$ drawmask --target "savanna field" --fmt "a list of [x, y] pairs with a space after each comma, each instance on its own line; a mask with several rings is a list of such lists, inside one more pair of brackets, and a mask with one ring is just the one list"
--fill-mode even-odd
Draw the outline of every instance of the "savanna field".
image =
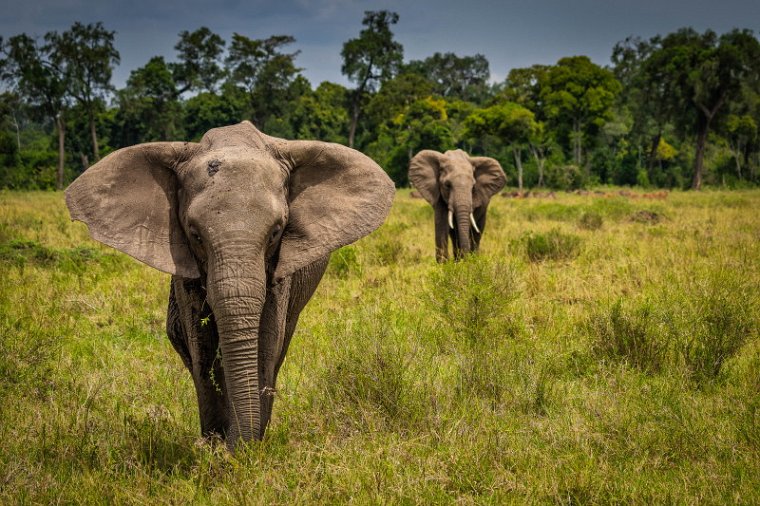
[[312, 503], [759, 504], [760, 492], [760, 191], [671, 192], [663, 199], [632, 198], [606, 188], [607, 196], [557, 193], [556, 198], [493, 198], [480, 255], [459, 263], [435, 264], [433, 246], [433, 209], [399, 189], [390, 217], [376, 233], [333, 254], [327, 273], [301, 319], [279, 378], [273, 417], [265, 440], [231, 456], [223, 446], [200, 439], [195, 393], [191, 378], [164, 334], [169, 277], [89, 239], [85, 225], [70, 222], [61, 193], [0, 192], [0, 504], [207, 504]]

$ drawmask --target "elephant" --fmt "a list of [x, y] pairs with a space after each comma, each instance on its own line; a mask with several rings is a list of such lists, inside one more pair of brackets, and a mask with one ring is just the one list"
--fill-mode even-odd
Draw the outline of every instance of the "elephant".
[[210, 129], [199, 142], [150, 142], [116, 150], [84, 172], [66, 189], [66, 202], [72, 219], [86, 223], [93, 238], [171, 276], [166, 328], [169, 339], [191, 375], [196, 390], [202, 436], [222, 438], [231, 452], [245, 442], [262, 439], [271, 416], [277, 378], [300, 314], [324, 274], [331, 251], [355, 241], [376, 229], [387, 218], [395, 192], [394, 185], [381, 167], [364, 154], [338, 144], [315, 141], [278, 139], [260, 132], [251, 122]]
[[458, 149], [442, 153], [432, 150], [421, 150], [410, 160], [408, 178], [422, 196], [434, 209], [436, 259], [439, 263], [448, 260], [448, 236], [451, 240], [455, 259], [460, 259], [466, 254], [478, 250], [485, 227], [487, 210], [491, 197], [502, 189], [506, 182], [506, 176], [498, 161], [489, 157], [478, 156], [472, 157], [462, 150]]

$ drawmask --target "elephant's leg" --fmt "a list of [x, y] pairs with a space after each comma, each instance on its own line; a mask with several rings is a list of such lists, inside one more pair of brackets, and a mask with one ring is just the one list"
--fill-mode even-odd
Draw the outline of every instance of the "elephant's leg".
[[451, 240], [452, 244], [453, 254], [455, 260], [461, 260], [464, 255], [462, 251], [459, 239], [456, 229], [449, 229], [449, 236]]
[[448, 208], [446, 203], [440, 198], [434, 207], [435, 236], [436, 256], [437, 262], [441, 263], [446, 261], [448, 257], [448, 233], [449, 229], [448, 220]]
[[269, 290], [260, 326], [259, 354], [261, 395], [261, 437], [271, 417], [277, 376], [286, 354], [300, 314], [316, 289], [327, 267], [329, 254], [295, 272], [288, 278]]
[[228, 419], [224, 391], [224, 378], [220, 360], [217, 360], [218, 338], [215, 320], [205, 299], [205, 292], [199, 280], [194, 280], [173, 276], [171, 286], [167, 324], [167, 334], [174, 347], [191, 373], [196, 391], [199, 408], [201, 431], [204, 436], [224, 435], [228, 425]]
[[480, 233], [476, 232], [473, 227], [472, 233], [473, 235], [473, 251], [477, 251], [479, 247], [486, 225], [487, 205], [475, 209], [473, 213], [474, 218]]

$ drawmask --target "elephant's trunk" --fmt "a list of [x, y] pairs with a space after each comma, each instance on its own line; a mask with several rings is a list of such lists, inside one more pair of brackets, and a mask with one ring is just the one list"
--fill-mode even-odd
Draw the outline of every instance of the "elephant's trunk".
[[469, 253], [471, 251], [470, 228], [471, 201], [466, 203], [457, 205], [454, 213], [456, 217], [456, 227], [459, 246], [459, 251], [457, 257], [461, 258], [465, 254]]
[[231, 253], [225, 257], [244, 259], [233, 261], [234, 265], [220, 259], [216, 268], [210, 264], [207, 286], [209, 301], [215, 316], [219, 338], [226, 390], [229, 425], [227, 435], [227, 447], [233, 451], [240, 438], [244, 441], [263, 438], [263, 431], [260, 400], [259, 369], [259, 326], [266, 293], [266, 277], [263, 258], [252, 262], [249, 255], [245, 257]]

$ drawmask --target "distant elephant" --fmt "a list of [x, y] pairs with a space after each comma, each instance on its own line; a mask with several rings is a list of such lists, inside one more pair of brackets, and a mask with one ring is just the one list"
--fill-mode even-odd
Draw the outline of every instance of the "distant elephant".
[[66, 191], [66, 201], [72, 217], [88, 224], [92, 237], [172, 276], [168, 309], [167, 334], [192, 376], [196, 390], [203, 436], [220, 435], [232, 451], [240, 441], [262, 438], [270, 419], [276, 380], [300, 313], [316, 288], [326, 268], [331, 251], [360, 239], [378, 227], [388, 215], [395, 187], [384, 171], [368, 157], [342, 145], [313, 141], [289, 141], [264, 135], [249, 122], [209, 130], [199, 142], [155, 142], [119, 149], [85, 171]]
[[488, 157], [472, 157], [462, 150], [453, 150], [442, 153], [431, 150], [422, 150], [413, 157], [409, 166], [409, 180], [420, 193], [434, 208], [436, 258], [439, 263], [448, 259], [448, 236], [451, 238], [455, 259], [459, 259], [466, 253], [477, 251], [485, 228], [487, 207], [492, 196], [501, 190], [506, 182], [506, 176], [498, 161]]

